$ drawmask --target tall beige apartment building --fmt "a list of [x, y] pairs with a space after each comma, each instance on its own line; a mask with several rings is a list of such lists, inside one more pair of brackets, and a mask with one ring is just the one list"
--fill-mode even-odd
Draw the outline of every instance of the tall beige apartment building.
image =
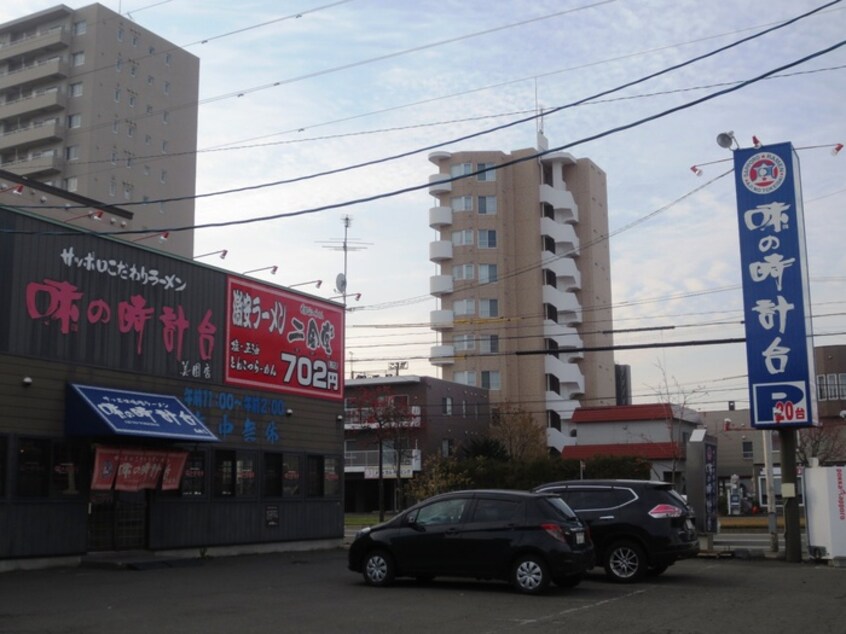
[[[429, 191], [438, 201], [429, 211], [429, 225], [439, 233], [430, 246], [430, 259], [437, 267], [430, 281], [430, 292], [440, 304], [430, 315], [431, 328], [438, 333], [439, 341], [430, 351], [430, 362], [441, 368], [443, 379], [489, 388], [491, 403], [505, 403], [531, 413], [547, 430], [548, 445], [557, 449], [577, 441], [570, 419], [578, 406], [615, 405], [615, 393], [607, 200], [605, 173], [589, 159], [576, 159], [564, 151], [537, 156], [537, 149], [522, 149], [509, 154], [497, 151], [433, 152], [428, 157], [439, 169], [430, 179]], [[539, 134], [538, 149], [547, 150], [547, 140]]]
[[[0, 25], [0, 169], [133, 212], [131, 220], [116, 220], [118, 227], [92, 222], [98, 217], [73, 215], [73, 210], [32, 209], [40, 214], [98, 230], [114, 230], [126, 223], [126, 229], [140, 230], [190, 226], [194, 224], [199, 59], [123, 16], [97, 3], [75, 10], [62, 4]], [[193, 231], [170, 232], [166, 237], [153, 232], [125, 237], [187, 258], [193, 255]]]

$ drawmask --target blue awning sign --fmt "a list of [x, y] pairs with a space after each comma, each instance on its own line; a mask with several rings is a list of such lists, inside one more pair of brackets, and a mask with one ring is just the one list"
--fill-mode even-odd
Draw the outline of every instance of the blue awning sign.
[[136, 436], [186, 441], [218, 441], [218, 439], [186, 405], [175, 396], [70, 384], [68, 407], [66, 415], [66, 430], [69, 435], [85, 435], [92, 436], [105, 435]]

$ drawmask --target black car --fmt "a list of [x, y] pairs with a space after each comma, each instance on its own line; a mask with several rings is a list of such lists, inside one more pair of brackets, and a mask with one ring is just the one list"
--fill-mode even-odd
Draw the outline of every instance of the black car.
[[695, 556], [700, 551], [692, 510], [669, 483], [657, 481], [622, 480], [578, 480], [545, 484], [535, 488], [536, 492], [553, 492], [559, 495], [589, 527], [598, 562], [604, 567], [608, 577], [619, 582], [635, 582], [648, 573], [660, 574], [679, 559]]
[[467, 577], [510, 581], [517, 591], [530, 594], [542, 593], [552, 581], [561, 586], [575, 586], [593, 563], [593, 547], [583, 523], [557, 495], [497, 490], [470, 490], [441, 494], [414, 505], [389, 521], [360, 531], [350, 546], [348, 564], [350, 570], [363, 573], [365, 583], [375, 586], [387, 586], [397, 577], [412, 577], [427, 581], [437, 576]]

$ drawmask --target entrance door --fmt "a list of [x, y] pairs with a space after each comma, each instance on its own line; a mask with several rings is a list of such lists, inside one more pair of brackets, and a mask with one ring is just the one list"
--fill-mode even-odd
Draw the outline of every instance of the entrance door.
[[143, 549], [147, 548], [147, 492], [101, 491], [91, 491], [88, 527], [88, 551], [111, 551]]

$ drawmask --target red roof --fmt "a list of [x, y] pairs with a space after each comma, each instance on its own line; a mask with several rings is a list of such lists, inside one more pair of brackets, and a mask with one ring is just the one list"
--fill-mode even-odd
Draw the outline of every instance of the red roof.
[[597, 456], [634, 456], [652, 460], [672, 459], [674, 457], [680, 457], [684, 454], [674, 442], [654, 442], [652, 443], [635, 443], [565, 446], [562, 451], [562, 457], [566, 459], [588, 459]]
[[652, 420], [676, 420], [671, 405], [663, 403], [650, 404], [578, 408], [574, 411], [572, 422], [577, 423], [591, 423]]

